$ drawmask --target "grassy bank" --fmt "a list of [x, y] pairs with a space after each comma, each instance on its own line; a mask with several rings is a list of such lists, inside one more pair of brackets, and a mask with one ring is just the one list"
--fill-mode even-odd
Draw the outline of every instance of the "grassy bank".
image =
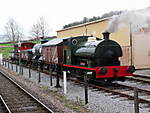
[[8, 58], [9, 57], [9, 53], [12, 49], [13, 51], [13, 47], [6, 47], [4, 48], [0, 48], [0, 53], [4, 54], [3, 55], [3, 57]]
[[[4, 55], [2, 56], [8, 58], [9, 57], [9, 53], [12, 49], [13, 51], [13, 48], [14, 44], [12, 43], [1, 43], [0, 46], [6, 46], [4, 48], [0, 48], [0, 53], [1, 53]], [[30, 42], [38, 44], [39, 42], [40, 44], [40, 40], [32, 40], [34, 41], [30, 41]], [[51, 40], [53, 38], [50, 38], [46, 40]], [[9, 46], [11, 47], [6, 47]]]

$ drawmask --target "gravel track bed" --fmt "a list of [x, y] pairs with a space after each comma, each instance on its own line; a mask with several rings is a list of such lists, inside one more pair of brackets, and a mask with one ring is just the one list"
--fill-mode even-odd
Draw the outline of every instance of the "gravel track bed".
[[[116, 96], [113, 96], [109, 94], [102, 91], [94, 91], [93, 89], [89, 88], [88, 92], [89, 96], [89, 103], [86, 105], [85, 105], [90, 111], [90, 113], [134, 113], [134, 106], [133, 101], [130, 101], [125, 98], [116, 98]], [[67, 93], [66, 98], [75, 102], [84, 103], [84, 87], [73, 82], [69, 81], [67, 81]], [[53, 86], [50, 86], [50, 76], [43, 73], [41, 73], [41, 81], [39, 85], [41, 87], [46, 86], [44, 87], [48, 87], [49, 90], [57, 91], [63, 94], [63, 82], [61, 78], [60, 80], [60, 86], [61, 84], [62, 88], [55, 88], [56, 80], [54, 76], [53, 79]], [[33, 70], [31, 71], [32, 75], [30, 79], [30, 81], [32, 81], [34, 85], [38, 83], [38, 72]], [[28, 73], [28, 69], [26, 68], [24, 68], [24, 75], [20, 76], [19, 78], [22, 78], [22, 76], [28, 81], [29, 77]], [[146, 108], [142, 106], [141, 105], [140, 112], [141, 113], [148, 113], [150, 110], [150, 108]], [[66, 110], [64, 113], [73, 113], [73, 111]], [[43, 98], [43, 95], [49, 98], [50, 98], [48, 94], [41, 94]], [[33, 86], [32, 86], [31, 90], [32, 89], [36, 92], [38, 92], [38, 90], [35, 90]], [[26, 81], [24, 84], [28, 85], [28, 82], [26, 84]], [[126, 84], [128, 84], [128, 82], [123, 82]], [[15, 70], [15, 65], [14, 67], [14, 72]], [[52, 100], [55, 101], [57, 100]], [[136, 84], [135, 85], [136, 87]]]
[[148, 70], [149, 69], [145, 70], [138, 70], [134, 73], [137, 74], [142, 75], [146, 75], [150, 76], [150, 69]]

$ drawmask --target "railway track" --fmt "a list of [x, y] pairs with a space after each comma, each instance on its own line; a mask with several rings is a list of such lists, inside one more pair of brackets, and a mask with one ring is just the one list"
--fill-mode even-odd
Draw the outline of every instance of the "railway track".
[[139, 76], [139, 78], [150, 79], [150, 75], [141, 75], [135, 74], [134, 76], [138, 78]]
[[134, 98], [134, 88], [136, 88], [138, 90], [139, 96], [139, 101], [140, 103], [144, 103], [150, 105], [150, 100], [149, 95], [150, 97], [150, 91], [148, 90], [143, 89], [126, 85], [119, 84], [117, 83], [113, 83], [112, 85], [112, 89], [111, 87], [110, 89], [117, 92], [116, 95], [118, 92], [119, 96], [123, 97], [121, 96], [126, 97], [129, 99], [133, 100]]
[[[0, 73], [0, 95], [2, 95], [3, 99], [5, 102], [10, 111], [10, 113], [53, 113], [55, 112], [50, 109], [37, 99], [31, 94], [24, 89], [14, 81], [6, 75], [2, 73]], [[7, 113], [9, 113], [8, 111]]]
[[135, 76], [126, 77], [126, 80], [132, 81], [145, 83], [150, 84], [150, 76], [142, 75], [133, 75]]
[[[99, 91], [103, 91], [109, 93], [110, 95], [114, 95], [114, 98], [117, 98], [124, 97], [130, 100], [134, 100], [134, 89], [135, 87], [130, 86], [117, 83], [107, 84], [107, 86], [103, 84], [104, 85], [97, 85], [90, 83], [88, 85], [90, 89], [94, 91], [94, 90]], [[143, 89], [139, 88], [136, 87], [139, 93], [139, 103], [148, 104], [146, 105], [150, 106], [150, 91], [148, 90]], [[148, 77], [144, 77], [144, 80], [143, 78], [142, 80], [143, 76], [137, 75], [134, 77], [127, 77], [126, 79], [130, 81], [131, 80], [135, 82], [147, 83], [150, 84], [150, 80], [146, 80], [150, 77], [146, 78]], [[75, 82], [78, 84], [78, 83], [84, 85], [84, 82], [77, 80], [73, 78], [73, 79], [71, 78], [69, 78], [67, 79]], [[48, 74], [50, 73], [47, 72], [41, 71]], [[61, 75], [60, 77], [62, 77]]]

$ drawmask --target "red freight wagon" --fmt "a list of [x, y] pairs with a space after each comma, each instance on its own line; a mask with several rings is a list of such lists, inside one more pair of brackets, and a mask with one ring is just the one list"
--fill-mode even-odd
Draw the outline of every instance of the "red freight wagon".
[[[19, 58], [24, 58], [24, 54], [25, 55], [23, 51], [27, 50], [32, 49], [35, 44], [36, 43], [28, 42], [20, 42], [14, 45], [14, 50], [16, 54], [15, 56], [16, 58], [21, 57]], [[20, 52], [20, 56], [19, 54]]]
[[23, 50], [32, 49], [35, 44], [36, 43], [28, 42], [21, 42], [23, 43], [18, 43], [18, 48], [21, 52]]

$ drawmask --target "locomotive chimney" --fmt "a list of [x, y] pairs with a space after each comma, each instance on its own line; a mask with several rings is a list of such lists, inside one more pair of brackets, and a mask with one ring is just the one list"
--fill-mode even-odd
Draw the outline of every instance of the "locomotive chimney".
[[109, 40], [109, 35], [110, 33], [106, 31], [106, 32], [101, 33], [103, 34], [103, 38], [106, 40]]

